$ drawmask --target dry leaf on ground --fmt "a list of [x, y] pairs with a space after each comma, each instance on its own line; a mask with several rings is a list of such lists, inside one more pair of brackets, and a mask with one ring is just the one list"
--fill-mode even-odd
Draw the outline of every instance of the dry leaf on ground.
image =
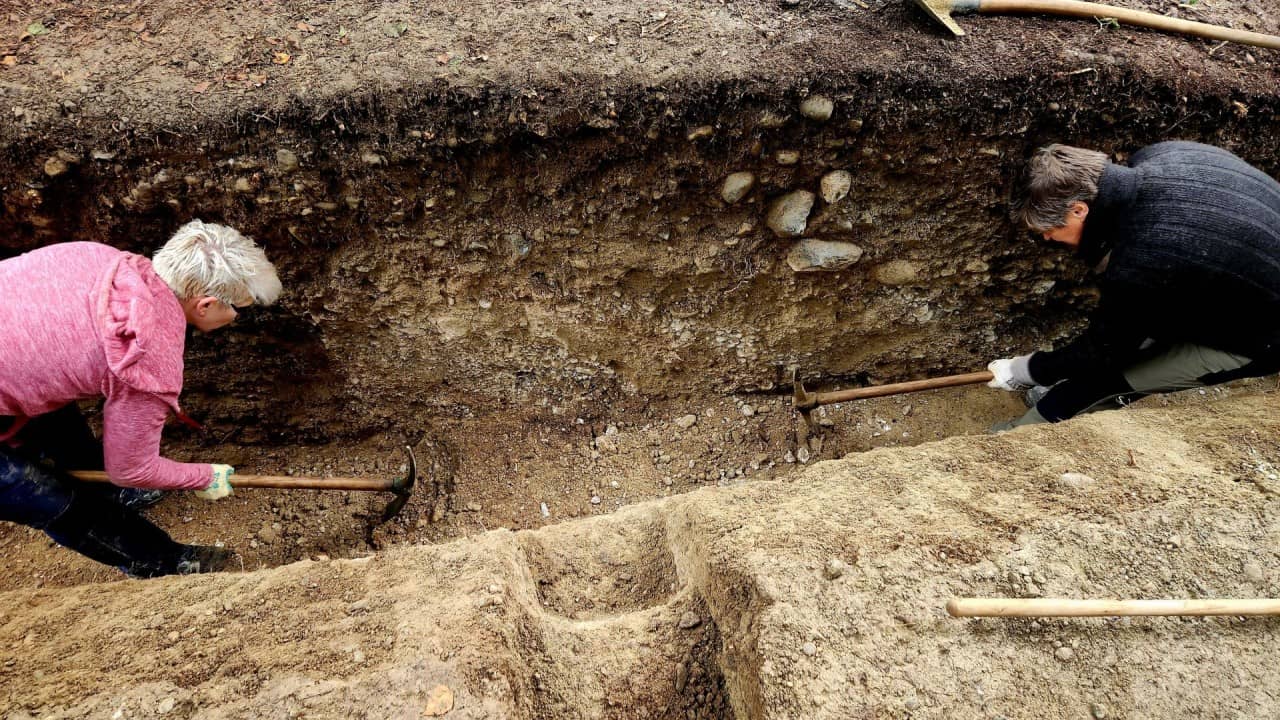
[[444, 685], [438, 685], [431, 690], [428, 695], [428, 699], [423, 711], [423, 715], [429, 717], [441, 716], [451, 711], [454, 703], [454, 698], [453, 693], [450, 688]]

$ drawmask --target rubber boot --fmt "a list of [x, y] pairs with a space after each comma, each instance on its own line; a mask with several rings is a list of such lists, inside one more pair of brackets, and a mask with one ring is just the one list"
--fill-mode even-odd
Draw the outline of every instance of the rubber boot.
[[177, 574], [189, 574], [219, 572], [230, 568], [235, 558], [235, 552], [228, 548], [212, 546], [186, 545], [183, 554], [183, 559], [178, 563]]
[[78, 487], [76, 495], [68, 509], [44, 528], [46, 533], [58, 543], [99, 562], [119, 568], [127, 574], [137, 577], [155, 577], [182, 572], [180, 564], [197, 559], [190, 552], [193, 547], [175, 542], [169, 535], [136, 512], [113, 501], [103, 499], [101, 494], [94, 492], [81, 492]]

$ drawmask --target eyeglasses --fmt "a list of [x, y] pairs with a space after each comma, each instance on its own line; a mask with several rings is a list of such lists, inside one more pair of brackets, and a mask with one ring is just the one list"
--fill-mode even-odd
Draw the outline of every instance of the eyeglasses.
[[225, 299], [219, 297], [218, 300], [225, 306], [231, 309], [234, 314], [232, 321], [233, 323], [249, 317], [248, 313], [249, 309], [253, 306], [252, 302], [241, 305], [237, 305]]

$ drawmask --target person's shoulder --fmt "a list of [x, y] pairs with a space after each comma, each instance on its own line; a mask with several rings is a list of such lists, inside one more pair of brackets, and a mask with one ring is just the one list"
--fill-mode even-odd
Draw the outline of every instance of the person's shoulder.
[[156, 273], [148, 259], [139, 255], [122, 252], [105, 280], [104, 304], [100, 312], [104, 352], [110, 370], [132, 387], [147, 392], [176, 395], [181, 389], [186, 322], [181, 305], [173, 292]]
[[1145, 147], [1133, 154], [1130, 159], [1130, 164], [1135, 168], [1141, 165], [1214, 165], [1242, 163], [1240, 158], [1226, 149], [1202, 143], [1190, 141], [1175, 140], [1156, 143]]
[[65, 268], [69, 266], [82, 266], [88, 264], [108, 264], [113, 260], [126, 253], [111, 246], [89, 241], [75, 241], [71, 242], [56, 243], [31, 250], [13, 259], [36, 265], [49, 264]]

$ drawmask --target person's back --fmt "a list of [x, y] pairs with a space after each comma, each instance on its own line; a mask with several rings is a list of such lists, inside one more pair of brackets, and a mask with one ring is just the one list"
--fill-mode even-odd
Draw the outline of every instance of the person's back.
[[1260, 358], [1280, 341], [1280, 183], [1225, 150], [1196, 143], [1175, 141], [1154, 144], [1132, 155], [1132, 169], [1109, 165], [1100, 184], [1100, 196], [1109, 202], [1096, 204], [1085, 234], [1115, 235], [1098, 239], [1115, 247], [1101, 278], [1104, 299], [1120, 312], [1144, 318], [1149, 336], [1162, 340], [1195, 342]]
[[[218, 463], [178, 463], [160, 456], [160, 439], [167, 416], [176, 409], [182, 382], [186, 327], [209, 333], [233, 322], [243, 306], [274, 302], [282, 288], [275, 270], [260, 247], [231, 228], [194, 220], [181, 227], [151, 259], [93, 243], [68, 243], [46, 247], [0, 263], [0, 285], [6, 296], [0, 304], [0, 519], [44, 530], [55, 541], [93, 559], [141, 577], [222, 569], [234, 555], [222, 547], [180, 544], [136, 512], [129, 498], [113, 487], [84, 482], [67, 473], [76, 470], [105, 470], [112, 483], [123, 488], [189, 489], [202, 499], [215, 500], [231, 494], [232, 466]], [[95, 437], [74, 401], [104, 397], [101, 443]]]
[[0, 416], [33, 417], [78, 400], [106, 395], [108, 368], [103, 339], [110, 321], [109, 294], [115, 294], [116, 303], [131, 303], [134, 316], [119, 331], [135, 333], [138, 352], [157, 351], [176, 340], [176, 355], [181, 357], [185, 326], [180, 304], [158, 277], [149, 283], [147, 275], [154, 277], [148, 260], [105, 245], [79, 242], [52, 245], [0, 262], [0, 287], [5, 288], [5, 301], [0, 304]]
[[991, 387], [1007, 390], [1031, 389], [1026, 398], [1033, 406], [1021, 418], [992, 427], [996, 431], [1023, 425], [1064, 420], [1086, 410], [1104, 408], [1142, 396], [1269, 374], [1280, 368], [1280, 183], [1226, 150], [1196, 143], [1175, 141], [1151, 145], [1131, 155], [1132, 168], [1112, 163], [1104, 152], [1055, 144], [1038, 149], [1028, 162], [1014, 206], [1014, 220], [1045, 239], [1072, 248], [1099, 274], [1100, 301], [1085, 331], [1062, 347], [991, 361]]

